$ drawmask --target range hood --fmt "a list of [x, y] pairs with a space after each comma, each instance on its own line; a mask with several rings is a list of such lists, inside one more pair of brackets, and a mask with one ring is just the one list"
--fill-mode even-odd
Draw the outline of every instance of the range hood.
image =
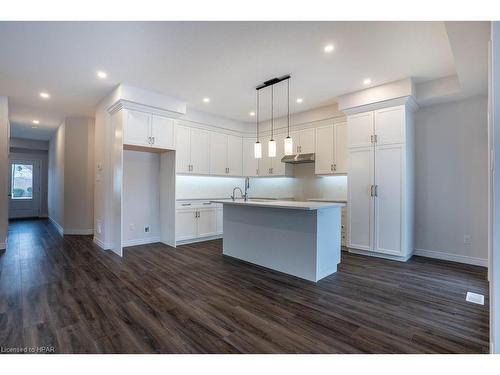
[[285, 155], [281, 160], [281, 162], [293, 164], [312, 163], [316, 162], [315, 161], [315, 153], [306, 153], [302, 154], [290, 155]]

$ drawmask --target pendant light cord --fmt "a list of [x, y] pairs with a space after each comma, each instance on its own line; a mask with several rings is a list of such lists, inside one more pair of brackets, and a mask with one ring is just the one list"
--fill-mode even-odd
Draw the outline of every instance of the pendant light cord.
[[259, 90], [257, 90], [257, 111], [256, 109], [257, 115], [257, 142], [259, 142]]
[[274, 120], [274, 85], [272, 85], [271, 88], [271, 125], [271, 140], [273, 140], [273, 136]]
[[287, 126], [288, 124], [287, 137], [291, 136], [290, 135], [289, 131], [290, 129], [290, 79], [288, 79], [287, 82]]

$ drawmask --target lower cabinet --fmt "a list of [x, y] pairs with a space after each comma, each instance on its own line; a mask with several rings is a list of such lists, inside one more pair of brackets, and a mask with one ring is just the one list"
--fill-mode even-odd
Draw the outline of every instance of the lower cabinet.
[[222, 207], [214, 203], [207, 201], [202, 202], [197, 201], [193, 202], [182, 202], [177, 204], [176, 213], [176, 242], [184, 242], [197, 241], [200, 239], [213, 237], [222, 234]]

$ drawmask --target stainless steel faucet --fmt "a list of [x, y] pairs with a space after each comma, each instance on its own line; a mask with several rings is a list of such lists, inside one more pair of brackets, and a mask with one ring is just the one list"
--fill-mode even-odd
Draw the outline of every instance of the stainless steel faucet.
[[240, 191], [241, 198], [244, 198], [243, 193], [240, 187], [235, 187], [233, 190], [233, 194], [232, 194], [231, 198], [234, 202], [235, 198], [236, 200], [235, 191], [238, 190]]
[[245, 200], [243, 201], [247, 201], [248, 199], [248, 190], [250, 186], [249, 181], [249, 177], [246, 177], [245, 179], [245, 183], [244, 187], [245, 191], [244, 194], [240, 187], [235, 187], [232, 194], [231, 199], [234, 201], [236, 198], [235, 194], [236, 190], [239, 190], [240, 192], [241, 198]]

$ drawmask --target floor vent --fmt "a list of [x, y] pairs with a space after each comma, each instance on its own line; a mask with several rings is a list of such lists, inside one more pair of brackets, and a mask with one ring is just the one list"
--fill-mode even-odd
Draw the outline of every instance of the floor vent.
[[467, 302], [469, 302], [477, 304], [484, 305], [484, 295], [471, 292], [467, 292], [466, 299]]

